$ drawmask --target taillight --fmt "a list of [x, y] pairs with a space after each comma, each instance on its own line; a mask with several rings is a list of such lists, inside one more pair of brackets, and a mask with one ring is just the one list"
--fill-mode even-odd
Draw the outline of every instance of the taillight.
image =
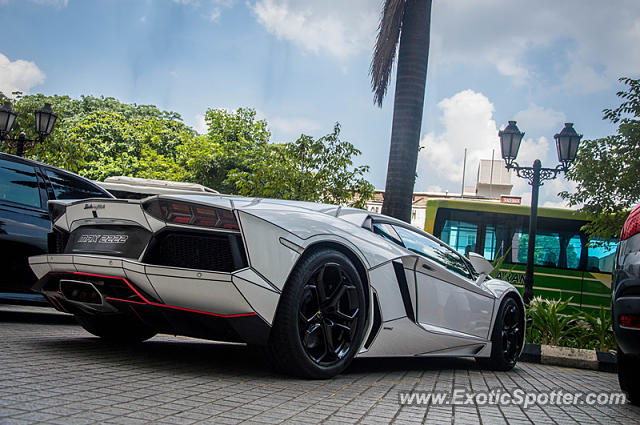
[[239, 230], [239, 226], [234, 214], [230, 211], [221, 208], [209, 207], [184, 202], [165, 199], [154, 199], [144, 204], [145, 211], [154, 217], [168, 223], [183, 224], [211, 228], [217, 228], [235, 230]]
[[626, 220], [621, 233], [620, 240], [624, 240], [629, 238], [640, 232], [640, 207], [632, 211]]
[[621, 315], [620, 318], [620, 326], [632, 328], [640, 328], [640, 316], [638, 315]]

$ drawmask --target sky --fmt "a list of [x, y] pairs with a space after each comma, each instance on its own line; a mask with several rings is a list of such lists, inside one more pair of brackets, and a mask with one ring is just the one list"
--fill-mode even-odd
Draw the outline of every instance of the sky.
[[[356, 164], [371, 166], [367, 178], [379, 189], [384, 189], [392, 121], [395, 75], [382, 108], [374, 106], [368, 73], [382, 2], [373, 0], [0, 0], [4, 42], [0, 46], [0, 91], [69, 95], [111, 96], [127, 103], [150, 104], [180, 113], [185, 123], [204, 133], [203, 113], [209, 108], [253, 107], [261, 118], [267, 120], [274, 142], [293, 141], [302, 133], [318, 137], [331, 132], [336, 121], [342, 125], [342, 137], [363, 152]], [[638, 78], [640, 70], [640, 0], [433, 0], [430, 52], [418, 167], [415, 191], [461, 192], [464, 149], [468, 150], [465, 184], [474, 187], [479, 160], [500, 156], [498, 130], [514, 118], [525, 135], [517, 161], [528, 166], [538, 157], [550, 169], [558, 164], [553, 136], [569, 121], [586, 140], [612, 135], [617, 129], [602, 118], [602, 109], [618, 106], [619, 77]], [[575, 188], [561, 177], [541, 187], [541, 206], [562, 206], [558, 192]], [[513, 176], [513, 194], [523, 196], [523, 203], [528, 204], [530, 188], [524, 180]]]

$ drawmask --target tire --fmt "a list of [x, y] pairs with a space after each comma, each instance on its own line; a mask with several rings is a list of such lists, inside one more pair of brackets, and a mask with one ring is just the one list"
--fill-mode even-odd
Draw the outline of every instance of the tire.
[[327, 379], [339, 374], [349, 365], [360, 346], [365, 328], [366, 308], [363, 284], [357, 270], [351, 260], [341, 252], [328, 249], [320, 249], [301, 259], [292, 272], [282, 293], [267, 348], [267, 357], [276, 370], [299, 377], [314, 379]]
[[154, 337], [157, 332], [141, 323], [136, 322], [124, 315], [119, 314], [109, 315], [92, 315], [81, 313], [76, 313], [75, 318], [86, 331], [107, 341], [123, 343], [138, 343]]
[[483, 368], [500, 371], [507, 371], [512, 369], [516, 364], [520, 354], [524, 340], [524, 316], [522, 306], [514, 298], [509, 296], [504, 299], [501, 304], [497, 315], [492, 334], [492, 350], [489, 358], [478, 358], [477, 361]]
[[627, 394], [627, 398], [630, 403], [636, 405], [640, 405], [640, 369], [638, 366], [639, 356], [631, 356], [622, 352], [618, 346], [617, 357], [618, 378], [621, 389]]

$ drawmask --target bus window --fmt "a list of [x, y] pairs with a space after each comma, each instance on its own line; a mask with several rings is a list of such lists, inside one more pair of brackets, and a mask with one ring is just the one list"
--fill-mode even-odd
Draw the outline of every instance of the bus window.
[[[567, 269], [578, 269], [580, 265], [581, 246], [581, 240], [579, 234], [572, 232], [552, 232], [541, 230], [536, 233], [536, 241], [534, 251], [534, 264], [539, 266], [560, 268]], [[527, 260], [528, 246], [528, 234], [525, 230], [521, 229], [513, 233], [512, 246], [511, 261], [515, 263], [526, 264]]]
[[475, 252], [478, 227], [477, 225], [461, 221], [445, 220], [445, 224], [442, 231], [440, 239], [453, 248], [459, 253], [466, 256], [470, 252]]
[[579, 235], [573, 235], [568, 241], [566, 251], [566, 268], [571, 269], [578, 269], [580, 266], [580, 260], [582, 248], [582, 244], [581, 239]]
[[588, 246], [587, 271], [594, 272], [612, 273], [614, 263], [614, 259], [617, 246], [617, 242], [604, 242], [601, 240], [591, 240]]
[[495, 257], [496, 253], [496, 231], [495, 227], [487, 226], [485, 232], [485, 239], [483, 256], [489, 261], [493, 261]]

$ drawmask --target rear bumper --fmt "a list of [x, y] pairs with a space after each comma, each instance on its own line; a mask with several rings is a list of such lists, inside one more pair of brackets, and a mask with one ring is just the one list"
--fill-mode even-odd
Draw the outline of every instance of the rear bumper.
[[613, 324], [613, 328], [618, 345], [624, 354], [635, 355], [640, 355], [640, 328], [634, 328], [621, 326], [620, 319], [621, 315], [633, 315], [640, 316], [640, 296], [629, 296], [619, 298], [614, 300], [612, 306]]
[[[258, 315], [235, 285], [233, 274], [153, 266], [119, 258], [88, 255], [59, 255], [32, 256], [29, 263], [39, 279], [32, 289], [44, 295], [55, 308], [72, 313], [79, 310], [89, 314], [110, 314], [119, 312], [133, 315], [163, 333], [171, 333], [211, 339], [260, 344], [267, 343], [270, 325]], [[88, 288], [93, 287], [101, 295], [96, 299], [84, 299], [77, 297], [60, 285], [60, 280], [78, 282]]]

